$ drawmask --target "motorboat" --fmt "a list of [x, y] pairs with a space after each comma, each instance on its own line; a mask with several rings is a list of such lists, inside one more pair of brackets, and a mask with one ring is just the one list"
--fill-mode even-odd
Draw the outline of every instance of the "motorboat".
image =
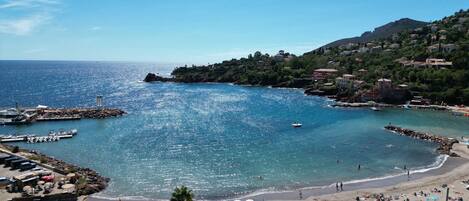
[[302, 124], [297, 122], [295, 123], [294, 123], [291, 125], [295, 128], [303, 127], [302, 126]]

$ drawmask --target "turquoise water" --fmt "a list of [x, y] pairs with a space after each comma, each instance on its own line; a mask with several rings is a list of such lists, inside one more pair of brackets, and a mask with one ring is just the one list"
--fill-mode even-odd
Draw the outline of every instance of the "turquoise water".
[[[105, 95], [105, 105], [125, 109], [129, 113], [122, 117], [109, 119], [38, 123], [26, 126], [10, 127], [0, 127], [0, 133], [46, 133], [52, 129], [79, 129], [79, 135], [73, 139], [47, 144], [18, 144], [23, 147], [35, 149], [75, 164], [92, 168], [112, 179], [109, 188], [99, 195], [106, 197], [128, 197], [167, 198], [175, 186], [185, 185], [193, 189], [199, 198], [214, 199], [231, 197], [260, 190], [282, 190], [308, 186], [327, 185], [334, 182], [379, 177], [400, 172], [404, 165], [411, 168], [427, 168], [434, 165], [437, 155], [434, 144], [391, 134], [382, 128], [388, 123], [454, 137], [469, 136], [469, 119], [462, 117], [457, 117], [444, 112], [404, 110], [393, 109], [376, 112], [366, 109], [345, 109], [329, 107], [330, 101], [321, 97], [304, 96], [301, 90], [237, 86], [225, 84], [204, 84], [144, 83], [138, 82], [150, 71], [170, 72], [170, 68], [162, 68], [155, 64], [143, 63], [77, 62], [42, 62], [0, 61], [0, 83], [4, 97], [0, 101], [0, 107], [10, 107], [17, 101], [24, 105], [32, 106], [42, 104], [58, 107], [93, 106], [96, 94]], [[290, 126], [293, 121], [301, 121], [303, 128], [295, 129]], [[363, 167], [357, 171], [358, 163]]]

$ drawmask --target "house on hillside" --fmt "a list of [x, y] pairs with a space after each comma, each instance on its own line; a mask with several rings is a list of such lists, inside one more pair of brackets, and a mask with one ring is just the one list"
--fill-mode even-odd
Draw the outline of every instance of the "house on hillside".
[[393, 49], [397, 49], [401, 46], [397, 43], [394, 43], [390, 45], [389, 44], [389, 48]]
[[338, 72], [339, 71], [335, 69], [325, 68], [321, 68], [313, 71], [313, 80], [326, 80], [337, 76]]
[[402, 84], [395, 87], [393, 86], [392, 81], [392, 80], [384, 78], [382, 78], [378, 80], [378, 81], [376, 89], [377, 90], [379, 95], [378, 100], [383, 102], [392, 103], [401, 103], [406, 101], [410, 99], [411, 95], [407, 85]]
[[452, 62], [448, 61], [447, 61], [444, 59], [429, 58], [424, 61], [425, 62], [421, 61], [408, 60], [405, 58], [401, 58], [401, 59], [394, 60], [404, 67], [424, 68], [448, 68], [452, 67]]
[[452, 67], [452, 62], [448, 61], [447, 61], [444, 59], [428, 58], [425, 62], [428, 67], [437, 68], [448, 68]]
[[339, 92], [342, 91], [347, 91], [354, 92], [361, 88], [365, 85], [365, 82], [361, 80], [356, 80], [356, 76], [354, 75], [348, 74], [344, 74], [340, 77], [337, 77], [336, 80], [336, 86]]

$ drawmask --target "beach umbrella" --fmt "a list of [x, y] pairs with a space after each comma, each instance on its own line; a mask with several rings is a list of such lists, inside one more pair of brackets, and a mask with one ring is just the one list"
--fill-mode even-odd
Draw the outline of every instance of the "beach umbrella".
[[62, 190], [63, 189], [68, 192], [70, 192], [74, 191], [75, 187], [75, 185], [73, 184], [66, 184], [62, 186]]
[[44, 184], [44, 187], [47, 188], [53, 188], [54, 184], [50, 182], [48, 182]]
[[30, 186], [24, 186], [23, 189], [24, 192], [31, 195], [33, 190], [34, 189]]

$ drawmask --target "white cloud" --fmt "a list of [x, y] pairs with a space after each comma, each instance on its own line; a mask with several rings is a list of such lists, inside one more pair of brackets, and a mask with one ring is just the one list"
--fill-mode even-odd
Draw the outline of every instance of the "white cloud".
[[0, 33], [18, 35], [27, 35], [31, 33], [39, 27], [45, 24], [53, 18], [56, 11], [57, 5], [61, 3], [57, 0], [3, 0], [5, 1], [0, 0], [0, 11], [2, 12], [0, 16]]
[[23, 7], [23, 8], [42, 7], [40, 6], [50, 5], [59, 4], [59, 2], [54, 0], [7, 0], [0, 4], [0, 9], [17, 8]]
[[26, 35], [30, 33], [37, 27], [45, 23], [49, 20], [50, 20], [50, 16], [38, 14], [36, 15], [26, 17], [13, 19], [9, 20], [1, 20], [0, 23], [0, 32], [2, 33], [18, 35]]

